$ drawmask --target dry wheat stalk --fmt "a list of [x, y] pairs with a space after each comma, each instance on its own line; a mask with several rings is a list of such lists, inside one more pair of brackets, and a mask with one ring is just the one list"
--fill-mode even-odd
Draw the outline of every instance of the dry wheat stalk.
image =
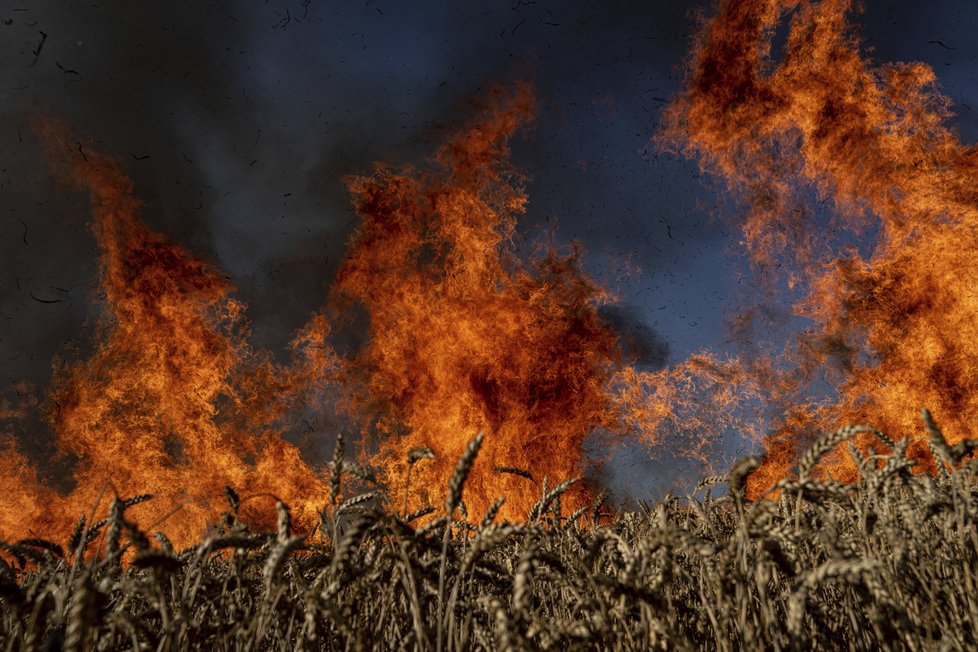
[[451, 516], [461, 500], [463, 487], [483, 441], [484, 434], [480, 432], [477, 436], [470, 441], [463, 452], [449, 481], [448, 492], [445, 505], [447, 514]]

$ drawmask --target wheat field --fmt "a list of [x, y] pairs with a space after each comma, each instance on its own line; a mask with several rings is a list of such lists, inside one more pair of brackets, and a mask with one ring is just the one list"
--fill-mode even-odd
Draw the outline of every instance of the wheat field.
[[[726, 476], [707, 477], [684, 500], [672, 496], [639, 510], [611, 513], [601, 503], [566, 514], [560, 498], [573, 481], [539, 485], [540, 500], [521, 523], [497, 522], [498, 503], [485, 514], [468, 514], [464, 502], [464, 483], [482, 440], [474, 439], [458, 463], [442, 505], [412, 514], [400, 514], [398, 497], [387, 497], [360, 466], [337, 457], [331, 465], [330, 494], [313, 533], [294, 535], [287, 505], [277, 502], [278, 531], [259, 532], [237, 517], [241, 498], [229, 487], [227, 511], [200, 544], [176, 551], [163, 534], [143, 532], [125, 512], [150, 496], [112, 499], [104, 519], [87, 523], [83, 517], [67, 542], [26, 539], [0, 544], [0, 639], [4, 650], [538, 650], [742, 650], [850, 649], [963, 650], [976, 648], [978, 548], [975, 441], [950, 446], [925, 412], [930, 448], [939, 470], [936, 475], [913, 474], [905, 440], [897, 441], [866, 427], [846, 427], [822, 438], [799, 459], [797, 477], [780, 482], [776, 499], [746, 500], [743, 487], [757, 460], [741, 459]], [[844, 485], [819, 477], [817, 462], [832, 450], [855, 456], [862, 475], [859, 484]], [[863, 455], [850, 441], [857, 434], [875, 434], [878, 443]], [[412, 464], [434, 453], [420, 448], [408, 457]], [[526, 469], [498, 468], [535, 482]]]

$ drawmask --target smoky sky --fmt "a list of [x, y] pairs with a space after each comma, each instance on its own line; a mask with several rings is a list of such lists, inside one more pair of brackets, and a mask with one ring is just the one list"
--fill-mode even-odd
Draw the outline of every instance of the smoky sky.
[[[673, 89], [688, 35], [687, 7], [675, 2], [578, 4], [506, 3], [333, 3], [127, 2], [112, 0], [96, 3], [26, 2], [3, 8], [3, 189], [5, 209], [0, 305], [5, 379], [45, 382], [53, 354], [84, 335], [95, 317], [96, 263], [84, 197], [55, 186], [49, 178], [32, 127], [37, 118], [57, 117], [100, 150], [121, 160], [146, 206], [143, 217], [154, 228], [226, 271], [249, 308], [257, 345], [280, 351], [290, 336], [322, 302], [356, 219], [342, 177], [370, 172], [375, 161], [422, 163], [449, 131], [472, 114], [475, 99], [488, 87], [525, 79], [537, 86], [540, 120], [514, 144], [516, 164], [528, 174], [531, 205], [522, 229], [527, 242], [550, 230], [561, 240], [580, 239], [591, 252], [588, 264], [604, 280], [618, 284], [618, 271], [639, 256], [659, 259], [674, 241], [716, 239], [715, 232], [691, 228], [668, 207], [647, 223], [658, 177], [648, 174], [649, 142], [657, 112]], [[670, 186], [684, 185], [683, 202], [688, 209], [696, 187], [690, 175], [673, 172]], [[622, 308], [638, 335], [652, 328], [640, 309]]]
[[[6, 384], [28, 379], [42, 388], [50, 377], [52, 359], [91, 335], [96, 316], [97, 262], [85, 197], [59, 187], [50, 179], [32, 126], [38, 118], [62, 118], [79, 137], [123, 163], [145, 205], [144, 221], [224, 271], [248, 306], [255, 346], [278, 351], [322, 303], [356, 223], [343, 175], [371, 173], [374, 162], [422, 163], [449, 131], [472, 114], [474, 100], [489, 87], [528, 79], [536, 88], [539, 113], [534, 125], [514, 141], [514, 163], [528, 175], [529, 204], [518, 245], [552, 232], [559, 242], [580, 241], [586, 250], [585, 268], [621, 295], [622, 305], [605, 313], [644, 364], [656, 368], [704, 347], [721, 352], [730, 343], [723, 321], [743, 296], [746, 270], [734, 221], [723, 218], [718, 192], [692, 163], [656, 151], [651, 142], [662, 107], [679, 90], [696, 8], [709, 10], [712, 3], [687, 0], [578, 2], [510, 1], [500, 2], [146, 1], [1, 0], [0, 5], [0, 283], [0, 378]], [[978, 135], [978, 44], [970, 35], [978, 24], [978, 6], [966, 0], [929, 3], [866, 0], [862, 34], [875, 60], [922, 60], [934, 67], [958, 114], [955, 123], [967, 141]], [[639, 463], [619, 481], [639, 484], [650, 469]]]

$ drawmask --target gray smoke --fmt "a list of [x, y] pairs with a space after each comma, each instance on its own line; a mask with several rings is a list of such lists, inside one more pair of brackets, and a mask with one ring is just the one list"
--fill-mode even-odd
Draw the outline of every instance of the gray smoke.
[[[685, 8], [676, 2], [578, 4], [568, 8], [546, 3], [350, 3], [344, 6], [313, 2], [130, 2], [66, 3], [55, 0], [27, 0], [0, 10], [2, 73], [0, 181], [4, 207], [0, 251], [0, 352], [5, 382], [26, 379], [44, 385], [52, 358], [71, 341], [80, 346], [97, 316], [91, 306], [96, 291], [95, 244], [88, 232], [85, 197], [58, 189], [49, 178], [33, 130], [34, 120], [50, 117], [65, 119], [81, 139], [123, 162], [144, 204], [147, 223], [223, 269], [237, 286], [255, 324], [255, 344], [280, 350], [293, 332], [322, 302], [355, 222], [341, 177], [371, 171], [374, 161], [417, 162], [430, 153], [446, 131], [466, 117], [468, 103], [489, 85], [527, 78], [539, 88], [540, 120], [524, 141], [516, 143], [517, 164], [531, 175], [531, 208], [524, 228], [531, 238], [556, 219], [558, 239], [578, 238], [597, 253], [590, 262], [597, 274], [604, 272], [602, 255], [622, 249], [616, 240], [659, 242], [663, 227], [635, 208], [653, 180], [641, 158], [684, 46]], [[677, 219], [670, 236], [691, 238]]]

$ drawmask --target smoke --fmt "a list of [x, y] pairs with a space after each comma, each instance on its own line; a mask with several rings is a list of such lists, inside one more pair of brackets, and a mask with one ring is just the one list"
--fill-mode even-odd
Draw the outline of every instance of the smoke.
[[[148, 224], [225, 270], [250, 309], [255, 345], [281, 351], [293, 332], [321, 304], [356, 223], [342, 176], [370, 171], [374, 160], [417, 160], [467, 113], [460, 105], [488, 83], [529, 76], [539, 88], [545, 119], [526, 143], [517, 143], [516, 165], [531, 172], [528, 232], [556, 218], [562, 238], [581, 238], [595, 254], [589, 263], [602, 266], [601, 252], [619, 251], [618, 236], [641, 244], [649, 236], [645, 213], [633, 210], [650, 182], [639, 153], [685, 42], [685, 6], [669, 2], [556, 7], [532, 3], [415, 7], [367, 3], [337, 8], [313, 2], [272, 2], [247, 6], [229, 2], [126, 3], [121, 0], [75, 4], [41, 0], [10, 7], [0, 17], [3, 94], [0, 114], [7, 128], [0, 133], [5, 207], [0, 244], [0, 352], [7, 381], [26, 379], [43, 386], [49, 375], [49, 360], [85, 332], [82, 324], [95, 318], [95, 250], [80, 198], [59, 191], [47, 177], [31, 125], [40, 116], [59, 115], [100, 149], [122, 159], [140, 197]], [[594, 216], [614, 220], [614, 226], [592, 227]], [[679, 219], [673, 236], [692, 237]], [[648, 267], [656, 266], [658, 253], [649, 252]], [[648, 67], [649, 53], [661, 64]]]
[[625, 304], [613, 304], [600, 306], [598, 313], [619, 334], [624, 360], [643, 370], [654, 371], [665, 367], [669, 354], [669, 344], [663, 337], [645, 322], [636, 306]]
[[87, 213], [78, 197], [65, 193], [48, 179], [34, 127], [35, 120], [52, 114], [64, 118], [103, 149], [124, 160], [149, 206], [148, 218], [156, 228], [180, 235], [192, 248], [211, 254], [211, 221], [203, 217], [212, 190], [205, 187], [196, 153], [199, 145], [182, 138], [177, 125], [186, 114], [233, 117], [235, 107], [225, 93], [231, 73], [217, 56], [243, 38], [228, 16], [230, 3], [129, 3], [113, 0], [97, 3], [32, 2], [5, 9], [2, 44], [4, 97], [0, 109], [5, 128], [0, 135], [0, 148], [4, 153], [5, 232], [14, 237], [3, 238], [0, 310], [9, 317], [2, 347], [7, 364], [3, 376], [44, 382], [50, 357], [81, 332], [81, 322], [88, 316], [95, 286], [95, 247], [86, 225]]

